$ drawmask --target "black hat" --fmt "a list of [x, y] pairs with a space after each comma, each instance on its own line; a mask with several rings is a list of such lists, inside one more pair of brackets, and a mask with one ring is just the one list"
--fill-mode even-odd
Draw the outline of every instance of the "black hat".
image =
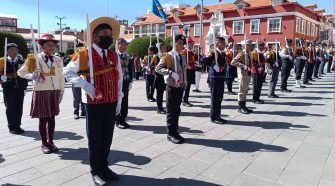
[[257, 46], [264, 46], [265, 45], [264, 42], [260, 41], [259, 40], [257, 44], [259, 45]]
[[12, 47], [14, 47], [18, 48], [17, 44], [13, 43], [8, 43], [7, 46], [7, 50]]
[[178, 34], [176, 35], [175, 36], [175, 41], [182, 39], [181, 40], [183, 41], [183, 45], [187, 44], [186, 43], [186, 39], [184, 35]]
[[80, 42], [76, 44], [76, 48], [84, 47], [84, 44]]
[[286, 39], [287, 43], [292, 43], [292, 39]]

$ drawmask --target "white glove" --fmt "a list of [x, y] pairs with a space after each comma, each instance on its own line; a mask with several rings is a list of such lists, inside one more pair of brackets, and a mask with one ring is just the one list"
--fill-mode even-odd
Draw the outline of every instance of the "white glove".
[[132, 83], [130, 83], [128, 88], [129, 92], [132, 88]]
[[219, 66], [218, 65], [214, 65], [213, 69], [217, 72], [221, 71], [220, 70]]
[[243, 69], [246, 71], [248, 70], [248, 66], [245, 65]]
[[26, 95], [27, 91], [28, 90], [24, 90], [24, 97]]
[[94, 86], [85, 80], [81, 78], [80, 78], [78, 82], [78, 86], [82, 88], [91, 98], [91, 99], [95, 99], [96, 98], [95, 94], [95, 90]]
[[307, 58], [304, 56], [301, 57], [302, 60], [306, 60]]
[[275, 62], [275, 67], [279, 67], [279, 66], [278, 62]]
[[40, 75], [39, 74], [38, 72], [34, 72], [31, 77], [32, 80], [37, 81], [38, 80]]
[[63, 98], [64, 92], [61, 92], [59, 98], [59, 105], [61, 103]]
[[116, 115], [119, 115], [121, 110], [122, 99], [123, 98], [119, 96], [118, 99], [116, 110]]
[[177, 73], [173, 72], [171, 74], [172, 78], [176, 80], [177, 81], [179, 81], [179, 75]]
[[7, 76], [6, 75], [2, 75], [1, 78], [1, 80], [4, 84], [7, 80]]
[[294, 58], [291, 56], [289, 56], [289, 59], [292, 60]]

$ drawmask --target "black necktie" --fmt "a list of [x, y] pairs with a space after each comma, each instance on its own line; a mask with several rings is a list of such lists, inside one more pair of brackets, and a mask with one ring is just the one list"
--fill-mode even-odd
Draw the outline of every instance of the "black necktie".
[[12, 58], [12, 65], [15, 65], [15, 58]]
[[105, 50], [102, 50], [103, 57], [102, 57], [105, 64], [107, 64], [108, 63], [107, 58], [105, 52]]
[[49, 59], [52, 63], [53, 61], [53, 56], [45, 56], [46, 61], [47, 63]]

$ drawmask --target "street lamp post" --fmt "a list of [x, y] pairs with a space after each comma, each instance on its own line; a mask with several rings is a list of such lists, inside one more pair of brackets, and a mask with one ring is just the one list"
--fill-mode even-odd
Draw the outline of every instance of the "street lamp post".
[[56, 24], [59, 25], [60, 29], [59, 27], [60, 33], [60, 52], [62, 52], [62, 34], [63, 30], [62, 26], [65, 26], [67, 24], [62, 24], [62, 20], [67, 18], [63, 16], [63, 17], [56, 16], [56, 17], [54, 18], [59, 19], [59, 23]]

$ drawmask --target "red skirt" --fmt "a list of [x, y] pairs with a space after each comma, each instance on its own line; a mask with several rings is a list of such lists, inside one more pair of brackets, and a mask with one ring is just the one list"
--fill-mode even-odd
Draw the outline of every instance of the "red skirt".
[[33, 118], [43, 118], [52, 117], [58, 115], [60, 111], [59, 106], [60, 90], [48, 90], [44, 91], [34, 91], [32, 97], [31, 107], [30, 116]]

